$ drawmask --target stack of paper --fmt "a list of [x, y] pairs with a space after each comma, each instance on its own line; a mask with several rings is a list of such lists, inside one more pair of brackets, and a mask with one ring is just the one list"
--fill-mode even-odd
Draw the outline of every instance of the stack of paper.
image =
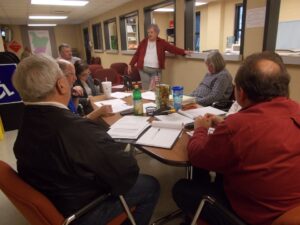
[[109, 132], [108, 130], [108, 134], [113, 138], [118, 139], [137, 139], [140, 135], [146, 128], [150, 126], [151, 125], [147, 122], [149, 118], [150, 117], [130, 116], [124, 116], [111, 126]]
[[115, 92], [111, 93], [111, 95], [112, 97], [120, 99], [131, 96], [133, 94], [126, 92]]
[[177, 113], [171, 113], [173, 114], [165, 115], [158, 115], [154, 117], [163, 122], [174, 122], [178, 124], [183, 124], [183, 125], [194, 122], [194, 120], [190, 118]]
[[155, 92], [151, 91], [145, 91], [147, 92], [142, 92], [142, 99], [151, 100], [153, 100], [154, 102], [155, 98]]
[[177, 139], [181, 132], [182, 128], [182, 124], [174, 122], [169, 122], [153, 121], [152, 123], [152, 127], [144, 133], [142, 137], [141, 137], [137, 140], [136, 144], [151, 146], [170, 149], [173, 145]]
[[226, 112], [210, 106], [206, 107], [202, 107], [194, 109], [186, 110], [180, 110], [178, 111], [179, 113], [192, 119], [194, 119], [199, 116], [203, 116], [208, 113], [215, 115], [221, 115], [226, 114]]
[[100, 107], [104, 105], [111, 105], [112, 107], [112, 109], [113, 113], [117, 113], [120, 112], [133, 108], [133, 106], [131, 105], [127, 105], [126, 102], [120, 99], [113, 99], [111, 100], [107, 100], [95, 102], [93, 103], [97, 106]]

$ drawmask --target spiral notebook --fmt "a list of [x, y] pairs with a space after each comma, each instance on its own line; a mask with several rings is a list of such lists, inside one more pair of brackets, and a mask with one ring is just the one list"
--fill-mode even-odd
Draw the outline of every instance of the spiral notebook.
[[182, 130], [182, 124], [180, 123], [169, 122], [153, 121], [151, 127], [137, 140], [136, 144], [157, 147], [171, 149], [174, 144], [176, 141]]

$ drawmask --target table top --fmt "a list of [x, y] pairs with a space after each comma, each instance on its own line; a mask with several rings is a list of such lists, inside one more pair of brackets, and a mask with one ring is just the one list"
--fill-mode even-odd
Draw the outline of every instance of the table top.
[[[166, 149], [162, 148], [139, 145], [133, 143], [134, 146], [152, 157], [166, 164], [176, 166], [185, 166], [189, 165], [187, 150], [186, 148], [189, 140], [189, 136], [186, 133], [184, 129], [183, 131], [171, 149]], [[114, 123], [119, 119], [122, 117], [119, 113], [117, 113], [113, 115], [108, 117], [103, 117], [103, 119], [108, 125], [112, 125]], [[94, 102], [99, 101], [106, 100], [104, 96], [100, 95], [101, 96], [97, 96], [91, 97], [91, 102], [93, 107], [96, 108], [98, 107], [94, 104]], [[132, 97], [127, 97], [122, 100], [126, 101], [130, 106], [132, 103]], [[152, 102], [147, 100], [143, 100], [143, 102]]]

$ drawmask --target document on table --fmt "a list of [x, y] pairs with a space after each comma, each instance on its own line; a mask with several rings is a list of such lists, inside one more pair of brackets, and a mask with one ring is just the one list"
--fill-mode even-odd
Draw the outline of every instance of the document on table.
[[151, 128], [146, 131], [137, 141], [136, 144], [151, 146], [170, 149], [176, 141], [182, 130], [182, 124], [174, 122], [169, 122], [153, 121], [152, 124]]
[[215, 115], [221, 115], [226, 114], [226, 112], [210, 106], [206, 107], [202, 107], [194, 109], [186, 110], [180, 110], [177, 112], [192, 119], [194, 119], [199, 116], [203, 116], [208, 113]]
[[158, 115], [154, 117], [163, 122], [177, 122], [175, 123], [186, 125], [184, 124], [193, 123], [194, 121], [194, 120], [190, 118], [177, 113], [171, 113], [173, 114], [163, 115]]
[[148, 121], [149, 117], [133, 116], [129, 115], [131, 116], [125, 116], [120, 119], [111, 126], [108, 132], [108, 133], [112, 138], [119, 139], [137, 139], [144, 130], [150, 126], [150, 124]]
[[131, 93], [123, 92], [114, 92], [110, 94], [112, 95], [111, 96], [115, 98], [120, 99], [131, 96], [132, 94]]
[[95, 102], [93, 103], [97, 106], [100, 107], [104, 105], [111, 105], [112, 107], [112, 109], [113, 113], [117, 113], [120, 112], [133, 108], [133, 106], [131, 105], [127, 105], [126, 102], [120, 99], [110, 99], [112, 100], [107, 100]]
[[147, 92], [142, 92], [142, 99], [151, 100], [153, 100], [154, 102], [155, 98], [155, 92], [151, 91], [145, 91]]

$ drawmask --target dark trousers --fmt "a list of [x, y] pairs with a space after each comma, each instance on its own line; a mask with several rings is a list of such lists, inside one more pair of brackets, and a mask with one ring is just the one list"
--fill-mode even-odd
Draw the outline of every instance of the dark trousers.
[[[123, 195], [127, 204], [128, 204], [129, 208], [135, 207], [135, 211], [132, 213], [137, 225], [148, 225], [159, 197], [160, 191], [160, 186], [157, 180], [153, 177], [146, 175], [139, 175], [136, 184], [131, 188], [129, 192]], [[120, 200], [116, 197], [112, 197], [102, 204], [101, 204], [93, 210], [80, 218], [76, 220], [74, 224], [79, 225], [104, 225], [120, 214], [125, 212], [121, 204]], [[128, 221], [126, 221], [122, 224], [132, 224]]]
[[[194, 174], [195, 179], [191, 180], [183, 179], [179, 180], [173, 187], [173, 198], [179, 208], [183, 210], [183, 212], [192, 219], [200, 203], [201, 199], [203, 195], [209, 195], [215, 198], [219, 203], [232, 212], [232, 209], [224, 191], [222, 179], [217, 174], [217, 178], [216, 182], [212, 183], [209, 182], [205, 171], [199, 171], [195, 174]], [[223, 215], [208, 203], [206, 203], [199, 217], [211, 225], [228, 225], [232, 224], [227, 220], [227, 217]], [[199, 176], [195, 176], [201, 174], [207, 178], [203, 180], [199, 179]]]

